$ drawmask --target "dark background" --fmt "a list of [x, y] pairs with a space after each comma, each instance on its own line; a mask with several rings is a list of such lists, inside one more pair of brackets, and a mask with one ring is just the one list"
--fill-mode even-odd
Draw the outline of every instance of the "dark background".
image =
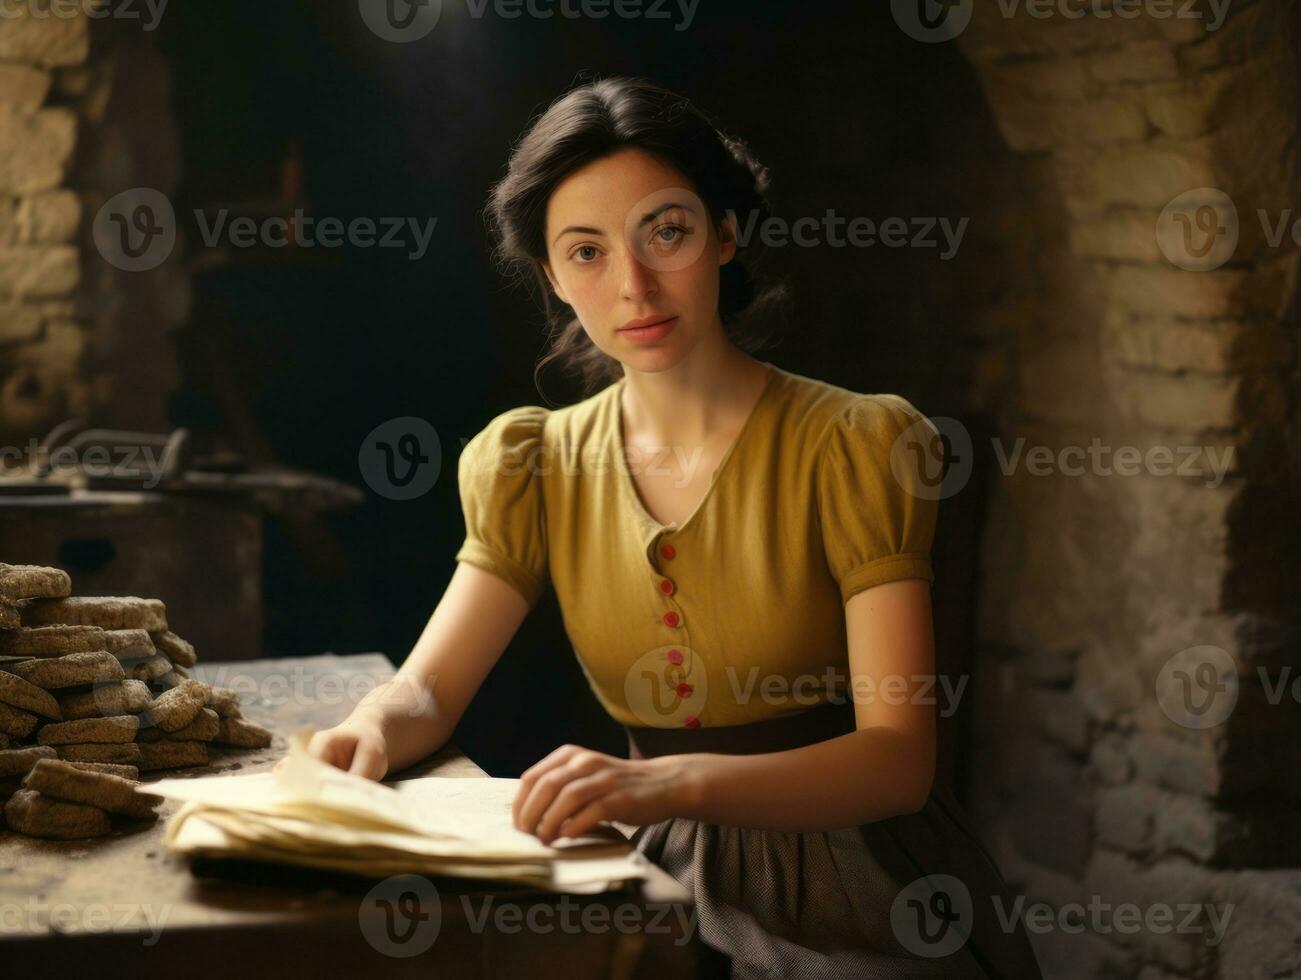
[[[885, 5], [699, 3], [689, 30], [674, 31], [675, 20], [470, 17], [464, 4], [446, 3], [437, 29], [417, 44], [389, 44], [367, 30], [354, 3], [281, 0], [263, 4], [176, 3], [163, 21], [160, 40], [171, 65], [184, 162], [177, 212], [277, 198], [287, 148], [300, 146], [304, 195], [314, 216], [439, 219], [424, 259], [410, 262], [404, 250], [346, 247], [304, 262], [266, 253], [198, 272], [193, 319], [178, 336], [184, 383], [172, 406], [176, 423], [224, 433], [237, 444], [366, 488], [366, 505], [323, 521], [313, 549], [271, 524], [265, 566], [268, 654], [382, 650], [400, 664], [446, 586], [464, 530], [454, 478], [459, 448], [496, 413], [520, 404], [564, 405], [584, 396], [557, 370], [543, 375], [544, 396], [534, 385], [532, 366], [543, 349], [542, 316], [533, 296], [503, 280], [489, 260], [481, 208], [514, 140], [550, 101], [577, 82], [615, 74], [645, 75], [696, 100], [728, 131], [745, 139], [772, 171], [774, 212], [785, 217], [946, 215], [954, 220], [991, 179], [987, 161], [1002, 149], [972, 72], [952, 45], [919, 45], [898, 32]], [[777, 249], [768, 267], [791, 283], [796, 313], [782, 344], [759, 355], [786, 368], [861, 391], [897, 391], [930, 415], [957, 414], [954, 377], [961, 352], [951, 340], [966, 297], [982, 286], [979, 229], [971, 229], [959, 256], [948, 263], [921, 249]], [[491, 773], [509, 776], [565, 740], [620, 752], [623, 738], [587, 690], [549, 592], [468, 712], [457, 739]], [[398, 503], [368, 491], [358, 471], [358, 449], [366, 433], [389, 418], [411, 415], [430, 421], [442, 438], [442, 475], [428, 495]], [[935, 600], [941, 667], [967, 662], [980, 500], [966, 492], [941, 508]]]

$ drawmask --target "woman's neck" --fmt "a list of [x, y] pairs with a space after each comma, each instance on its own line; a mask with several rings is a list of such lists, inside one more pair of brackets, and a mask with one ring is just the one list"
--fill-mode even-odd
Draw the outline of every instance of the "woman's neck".
[[677, 365], [660, 372], [641, 372], [625, 369], [622, 404], [626, 433], [636, 435], [636, 440], [665, 446], [703, 445], [721, 433], [726, 434], [744, 422], [762, 392], [767, 372], [765, 365], [728, 342], [713, 347], [698, 346]]

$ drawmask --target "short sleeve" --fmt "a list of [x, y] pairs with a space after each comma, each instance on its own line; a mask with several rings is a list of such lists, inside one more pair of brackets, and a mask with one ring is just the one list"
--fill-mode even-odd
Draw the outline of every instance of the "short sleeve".
[[522, 594], [531, 608], [542, 595], [548, 578], [548, 548], [542, 480], [544, 467], [543, 432], [548, 410], [538, 406], [521, 406], [494, 417], [463, 449], [458, 462], [458, 483], [467, 536], [454, 558], [496, 574]]
[[840, 589], [844, 603], [856, 593], [886, 582], [908, 578], [934, 579], [930, 554], [938, 510], [938, 489], [923, 479], [924, 463], [939, 432], [929, 420], [900, 395], [862, 395], [838, 416], [827, 436], [818, 465], [817, 496], [822, 535], [828, 566]]

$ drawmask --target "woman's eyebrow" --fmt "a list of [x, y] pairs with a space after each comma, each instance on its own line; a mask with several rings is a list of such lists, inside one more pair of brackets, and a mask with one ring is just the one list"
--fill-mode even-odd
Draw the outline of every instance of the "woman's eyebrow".
[[[638, 227], [648, 224], [665, 211], [677, 208], [695, 214], [695, 209], [687, 205], [674, 202], [667, 202], [653, 210], [644, 214], [638, 223]], [[604, 236], [605, 232], [600, 229], [588, 226], [568, 226], [559, 232], [553, 240], [553, 245], [567, 233], [579, 233]]]

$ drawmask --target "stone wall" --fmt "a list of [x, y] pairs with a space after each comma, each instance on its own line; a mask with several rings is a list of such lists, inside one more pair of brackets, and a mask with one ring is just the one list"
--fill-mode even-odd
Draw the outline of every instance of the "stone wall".
[[170, 193], [179, 175], [175, 124], [168, 102], [168, 74], [151, 35], [135, 20], [57, 15], [38, 0], [34, 6], [8, 1], [0, 18], [0, 439], [19, 448], [69, 417], [82, 416], [97, 424], [121, 428], [168, 429], [166, 399], [176, 384], [175, 356], [167, 334], [188, 317], [188, 277], [178, 257], [149, 272], [123, 272], [101, 259], [89, 231], [96, 212], [113, 194], [142, 184]]
[[[972, 402], [994, 411], [1002, 448], [1048, 446], [1049, 464], [994, 471], [982, 564], [977, 771], [1002, 773], [998, 781], [976, 781], [981, 821], [1018, 893], [1054, 908], [1133, 902], [1141, 910], [1211, 904], [1231, 916], [1222, 943], [1179, 929], [1045, 928], [1033, 936], [1049, 977], [1279, 977], [1301, 970], [1301, 857], [1294, 822], [1301, 794], [1301, 710], [1291, 688], [1273, 695], [1298, 662], [1298, 375], [1296, 301], [1297, 241], [1270, 242], [1256, 211], [1296, 219], [1298, 16], [1293, 4], [1234, 3], [1217, 31], [1198, 19], [1083, 15], [1030, 15], [1003, 16], [1003, 4], [980, 4], [957, 44], [976, 67], [1004, 139], [1030, 163], [1036, 211], [1022, 214], [1036, 251], [1015, 273], [1021, 286], [981, 315], [996, 339], [1013, 343], [1004, 383], [995, 393], [971, 391]], [[1181, 194], [1213, 187], [1236, 204], [1240, 241], [1226, 263], [1203, 271], [1187, 267], [1159, 235], [1158, 215]], [[1169, 451], [1177, 471], [1142, 463], [1133, 476], [1115, 473], [1119, 456], [1066, 473], [1058, 452], [1093, 446]], [[1202, 728], [1178, 711], [1185, 682], [1228, 717]], [[1220, 480], [1209, 452], [1232, 463]]]

